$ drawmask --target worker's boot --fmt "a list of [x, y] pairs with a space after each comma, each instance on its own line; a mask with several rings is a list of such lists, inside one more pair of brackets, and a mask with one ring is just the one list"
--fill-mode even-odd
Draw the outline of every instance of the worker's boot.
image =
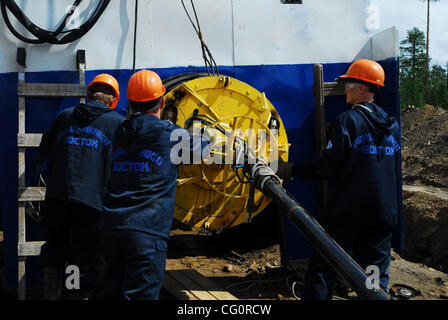
[[43, 291], [42, 300], [56, 300], [61, 297], [62, 281], [62, 274], [59, 268], [55, 267], [44, 267], [42, 273], [43, 271]]

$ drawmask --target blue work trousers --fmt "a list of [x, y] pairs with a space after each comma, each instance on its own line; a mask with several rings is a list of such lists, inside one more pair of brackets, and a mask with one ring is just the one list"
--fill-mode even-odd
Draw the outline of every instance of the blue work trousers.
[[94, 295], [96, 299], [157, 300], [164, 280], [167, 248], [167, 240], [139, 231], [120, 229], [106, 230], [100, 232], [99, 270], [98, 281]]
[[98, 240], [98, 224], [101, 213], [100, 211], [78, 202], [63, 200], [46, 200], [43, 221], [46, 233], [46, 243], [42, 246], [40, 255], [42, 267], [52, 267], [57, 268], [63, 275], [65, 271], [64, 267], [68, 264], [77, 266], [80, 271], [80, 290], [87, 294], [93, 289], [96, 275], [95, 264], [96, 252]]
[[[327, 232], [347, 253], [351, 254], [353, 258], [365, 272], [368, 266], [373, 265], [378, 267], [380, 275], [379, 284], [387, 291], [389, 279], [388, 269], [390, 262], [390, 256], [392, 232], [392, 228], [365, 227], [336, 224], [332, 224], [323, 226]], [[317, 251], [313, 250], [311, 258], [309, 262], [302, 294], [302, 300], [331, 300], [334, 286], [337, 275], [335, 271]]]

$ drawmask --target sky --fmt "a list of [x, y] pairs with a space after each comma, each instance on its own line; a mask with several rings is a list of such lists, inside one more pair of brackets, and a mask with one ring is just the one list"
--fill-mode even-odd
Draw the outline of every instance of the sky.
[[[379, 18], [379, 22], [377, 26], [379, 32], [394, 26], [398, 28], [400, 41], [406, 38], [407, 31], [414, 27], [418, 28], [426, 34], [427, 1], [415, 0], [371, 0], [371, 4], [378, 7]], [[439, 64], [446, 68], [448, 61], [448, 0], [441, 0], [438, 2], [431, 2], [430, 19], [430, 45], [429, 54], [432, 59], [430, 64]]]

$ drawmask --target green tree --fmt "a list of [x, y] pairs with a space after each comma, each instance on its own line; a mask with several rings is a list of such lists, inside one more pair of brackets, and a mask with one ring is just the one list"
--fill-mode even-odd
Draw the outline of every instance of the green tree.
[[447, 74], [446, 83], [448, 88], [448, 61], [446, 65]]
[[447, 71], [442, 66], [438, 65], [433, 65], [429, 77], [428, 100], [427, 100], [429, 104], [445, 108], [448, 108], [448, 98], [447, 75]]
[[405, 108], [410, 105], [421, 106], [425, 103], [425, 82], [427, 74], [426, 61], [427, 60], [425, 50], [426, 47], [425, 34], [417, 28], [414, 28], [408, 31], [406, 39], [401, 41], [400, 52], [400, 71], [401, 107]]

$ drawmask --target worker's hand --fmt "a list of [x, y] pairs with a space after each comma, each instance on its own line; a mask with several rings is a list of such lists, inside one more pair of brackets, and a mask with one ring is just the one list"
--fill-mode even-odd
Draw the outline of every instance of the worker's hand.
[[[292, 171], [294, 164], [295, 163], [284, 162], [279, 156], [277, 163], [277, 169], [276, 174], [280, 179], [289, 181], [292, 180], [293, 176], [292, 175]], [[273, 164], [274, 166], [276, 165], [274, 164]]]

